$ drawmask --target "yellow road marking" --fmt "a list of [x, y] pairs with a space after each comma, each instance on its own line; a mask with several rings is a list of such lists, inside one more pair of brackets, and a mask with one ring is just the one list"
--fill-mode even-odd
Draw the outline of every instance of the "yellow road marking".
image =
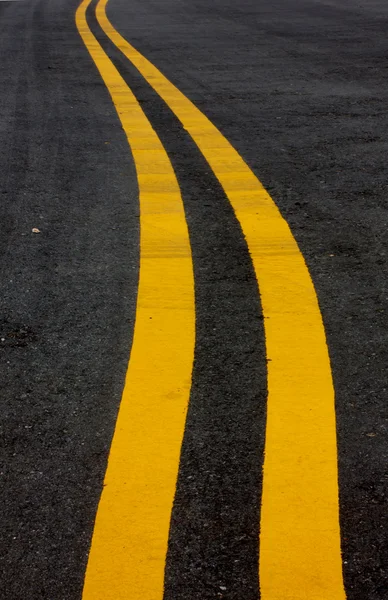
[[179, 187], [167, 154], [134, 96], [89, 29], [84, 14], [91, 0], [84, 0], [76, 13], [77, 27], [110, 93], [130, 145], [137, 171], [140, 197], [140, 272], [134, 337], [123, 395], [110, 452], [104, 487], [98, 509], [83, 592], [83, 600], [160, 600], [163, 595], [164, 571], [170, 520], [191, 381], [195, 336], [195, 308], [191, 251]]
[[303, 257], [288, 226], [271, 198], [237, 152], [208, 119], [143, 56], [116, 31], [106, 16], [106, 0], [100, 0], [97, 9], [97, 17], [102, 28], [112, 41], [133, 64], [172, 110], [198, 146], [226, 192], [244, 232], [257, 276], [265, 319], [265, 329], [268, 364], [268, 404], [260, 540], [260, 583], [262, 600], [344, 600], [339, 523], [335, 403], [331, 371], [323, 324], [313, 284]]

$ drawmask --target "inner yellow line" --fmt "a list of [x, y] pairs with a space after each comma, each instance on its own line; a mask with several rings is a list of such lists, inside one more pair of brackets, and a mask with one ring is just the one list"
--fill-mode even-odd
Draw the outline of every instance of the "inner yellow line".
[[330, 363], [322, 319], [314, 287], [303, 257], [289, 228], [272, 199], [238, 153], [210, 121], [154, 66], [117, 32], [106, 16], [106, 0], [100, 0], [97, 9], [97, 17], [102, 28], [112, 41], [134, 65], [175, 114], [200, 149], [229, 198], [246, 238], [256, 274], [263, 306], [268, 364], [268, 404], [260, 535], [260, 584], [262, 600], [344, 600], [339, 521], [335, 402]]
[[91, 0], [84, 0], [77, 11], [76, 21], [79, 32], [109, 91], [131, 148], [137, 172], [140, 198], [140, 270], [134, 339], [121, 403], [109, 457], [103, 490], [98, 508], [83, 591], [83, 600], [160, 600], [163, 595], [164, 571], [170, 521], [191, 382], [195, 335], [194, 287], [191, 252], [180, 190], [169, 159], [158, 137], [142, 111], [136, 99], [89, 29], [85, 13]]

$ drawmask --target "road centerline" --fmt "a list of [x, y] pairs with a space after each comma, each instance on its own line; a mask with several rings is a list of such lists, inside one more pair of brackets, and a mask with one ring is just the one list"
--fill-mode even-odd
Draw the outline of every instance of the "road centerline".
[[325, 599], [342, 600], [346, 597], [343, 586], [339, 524], [337, 456], [334, 389], [323, 323], [314, 287], [303, 257], [289, 228], [275, 204], [256, 177], [236, 151], [207, 118], [153, 65], [122, 37], [109, 22], [105, 12], [107, 0], [101, 0], [97, 7], [97, 18], [102, 28], [111, 40], [134, 65], [176, 115], [200, 149], [228, 196], [245, 235], [251, 255], [259, 287], [265, 320], [265, 329], [268, 364], [268, 404], [260, 540], [260, 586], [262, 600], [320, 600]]

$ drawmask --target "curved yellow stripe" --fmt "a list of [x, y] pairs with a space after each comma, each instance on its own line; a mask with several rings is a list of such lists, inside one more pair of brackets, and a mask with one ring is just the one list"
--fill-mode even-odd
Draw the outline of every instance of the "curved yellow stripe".
[[132, 151], [137, 171], [140, 196], [140, 272], [136, 319], [133, 343], [124, 390], [110, 453], [103, 491], [98, 509], [83, 592], [83, 600], [158, 600], [162, 598], [165, 560], [170, 520], [191, 381], [195, 335], [194, 287], [191, 252], [180, 192], [171, 164], [161, 143], [132, 93], [96, 40], [86, 23], [85, 12], [90, 0], [84, 0], [76, 13], [77, 27], [110, 93]]
[[137, 68], [144, 77], [169, 106], [192, 137], [211, 167], [226, 192], [244, 232], [257, 276], [265, 320], [266, 345], [268, 360], [268, 405], [260, 541], [260, 583], [262, 600], [343, 600], [345, 596], [343, 585], [340, 542], [338, 496], [336, 433], [334, 393], [325, 333], [314, 287], [302, 255], [285, 220], [264, 188], [236, 151], [210, 121], [155, 67], [120, 35], [109, 22], [105, 11], [107, 0], [100, 0], [97, 9], [97, 17], [102, 28], [112, 41]]

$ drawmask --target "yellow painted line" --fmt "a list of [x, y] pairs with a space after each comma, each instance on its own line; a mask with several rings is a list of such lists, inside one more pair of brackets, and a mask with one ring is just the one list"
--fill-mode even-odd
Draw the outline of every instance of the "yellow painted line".
[[132, 93], [89, 29], [84, 14], [91, 0], [84, 0], [76, 13], [77, 27], [109, 91], [131, 148], [138, 175], [140, 202], [140, 270], [134, 339], [120, 408], [110, 452], [104, 487], [98, 508], [83, 593], [83, 600], [162, 600], [164, 571], [170, 521], [191, 382], [195, 337], [194, 287], [191, 252], [180, 190], [167, 154]]
[[105, 15], [107, 0], [101, 0], [97, 7], [97, 17], [102, 28], [112, 41], [137, 68], [147, 81], [169, 106], [192, 137], [211, 167], [230, 200], [246, 238], [255, 269], [263, 306], [268, 364], [268, 404], [260, 540], [260, 583], [262, 600], [344, 600], [339, 521], [335, 403], [330, 363], [323, 324], [314, 287], [303, 257], [289, 228], [272, 199], [237, 152], [209, 120], [154, 66], [116, 31]]

